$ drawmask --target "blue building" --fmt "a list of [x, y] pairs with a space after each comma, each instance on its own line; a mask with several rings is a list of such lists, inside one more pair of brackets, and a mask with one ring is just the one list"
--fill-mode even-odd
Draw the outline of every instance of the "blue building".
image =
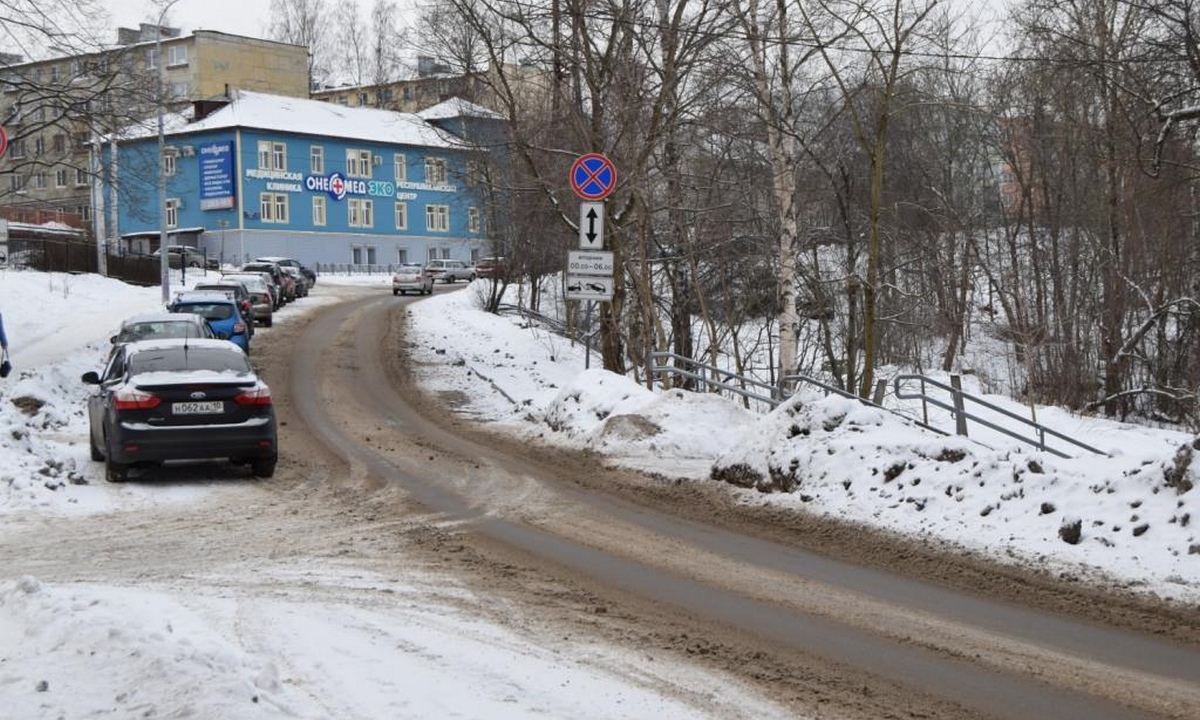
[[[295, 257], [308, 265], [375, 266], [449, 258], [471, 261], [488, 252], [481, 197], [471, 183], [471, 169], [479, 152], [448, 128], [463, 127], [465, 112], [484, 122], [496, 122], [494, 112], [456, 100], [418, 114], [349, 107], [318, 101], [242, 91], [206, 115], [200, 103], [192, 119], [173, 115], [165, 119], [163, 167], [168, 244], [193, 245], [229, 264], [271, 254]], [[104, 238], [110, 252], [149, 254], [159, 246], [160, 220], [157, 119], [106, 140], [99, 157], [101, 179], [96, 202], [97, 237]]]

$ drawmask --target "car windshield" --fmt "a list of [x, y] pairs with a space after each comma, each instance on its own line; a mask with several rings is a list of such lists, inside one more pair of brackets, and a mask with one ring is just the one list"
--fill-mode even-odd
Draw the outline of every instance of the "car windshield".
[[251, 373], [252, 369], [246, 356], [239, 351], [213, 347], [190, 347], [182, 345], [178, 347], [132, 353], [129, 362], [129, 372], [131, 376], [150, 372], [206, 370], [217, 372], [233, 372], [241, 374]]
[[189, 312], [200, 316], [208, 320], [224, 320], [233, 317], [234, 313], [233, 306], [227, 303], [182, 303], [177, 305], [174, 309], [175, 312]]

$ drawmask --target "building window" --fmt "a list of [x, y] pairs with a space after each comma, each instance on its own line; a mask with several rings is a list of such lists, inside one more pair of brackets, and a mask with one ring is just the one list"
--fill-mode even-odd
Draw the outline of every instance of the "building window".
[[448, 176], [446, 162], [444, 158], [432, 157], [425, 157], [425, 182], [430, 185], [446, 185]]
[[10, 141], [10, 149], [12, 152], [12, 157], [15, 159], [20, 159], [26, 157], [26, 142], [24, 138]]
[[87, 185], [88, 181], [87, 171], [83, 168], [76, 168], [75, 185], [78, 186], [83, 186]]
[[61, 78], [61, 69], [57, 66], [52, 66], [50, 69], [50, 79], [51, 83], [58, 83]]
[[288, 197], [286, 193], [260, 193], [260, 219], [265, 223], [288, 223]]
[[46, 187], [46, 172], [36, 172], [33, 176], [35, 190], [44, 190]]
[[312, 221], [314, 226], [326, 226], [326, 198], [323, 196], [313, 196], [312, 201]]
[[325, 156], [323, 146], [310, 146], [310, 173], [316, 175], [325, 174]]
[[167, 94], [169, 100], [177, 100], [188, 99], [190, 95], [190, 82], [171, 82]]
[[54, 153], [58, 155], [66, 154], [67, 136], [64, 134], [60, 133], [53, 136], [52, 145]]
[[395, 182], [407, 182], [407, 173], [406, 156], [403, 154], [394, 154], [394, 170]]
[[373, 227], [373, 201], [368, 199], [358, 198], [351, 198], [348, 202], [348, 223], [350, 227], [355, 227], [368, 228]]
[[91, 221], [91, 207], [88, 205], [81, 205], [76, 207], [76, 212], [82, 220], [87, 221]]
[[162, 171], [165, 176], [172, 176], [176, 174], [177, 160], [177, 150], [173, 149], [165, 149], [162, 158]]
[[426, 230], [432, 232], [445, 232], [449, 230], [449, 205], [426, 205]]
[[168, 46], [168, 52], [167, 67], [173, 67], [187, 64], [188, 60], [188, 47], [184, 44]]
[[367, 265], [375, 265], [377, 262], [376, 246], [365, 246], [365, 259]]
[[170, 198], [165, 201], [165, 222], [167, 228], [177, 228], [179, 221], [180, 200], [177, 198]]
[[156, 48], [148, 48], [145, 55], [146, 61], [146, 70], [155, 70], [158, 66], [158, 53]]
[[472, 206], [467, 209], [468, 215], [468, 228], [469, 232], [477, 233], [480, 232], [480, 215], [477, 207]]
[[397, 253], [397, 264], [406, 264], [409, 262], [408, 257], [408, 250], [405, 248], [398, 248]]
[[346, 159], [347, 175], [351, 177], [359, 177], [370, 178], [372, 175], [372, 154], [370, 150], [352, 149], [347, 149], [346, 154]]
[[395, 221], [397, 230], [405, 230], [408, 228], [407, 213], [407, 203], [403, 202], [397, 202], [395, 205]]
[[68, 171], [65, 169], [59, 169], [55, 171], [55, 184], [57, 188], [65, 188], [68, 184]]
[[42, 156], [45, 152], [45, 143], [44, 138], [38, 136], [34, 141], [35, 146], [34, 155], [36, 157]]
[[258, 165], [259, 169], [270, 170], [287, 170], [286, 157], [286, 143], [260, 140], [257, 144], [258, 152]]
[[26, 190], [27, 176], [19, 173], [15, 173], [10, 176], [11, 191], [15, 193], [24, 193]]
[[368, 93], [364, 92], [359, 92], [357, 95], [357, 102], [359, 106], [369, 106], [369, 98]]

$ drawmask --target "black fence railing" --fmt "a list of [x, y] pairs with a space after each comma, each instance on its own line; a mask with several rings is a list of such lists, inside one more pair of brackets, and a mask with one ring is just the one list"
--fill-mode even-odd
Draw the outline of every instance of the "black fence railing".
[[[72, 239], [9, 237], [4, 267], [48, 272], [81, 273], [98, 273], [100, 269], [96, 245], [90, 242]], [[161, 268], [157, 257], [145, 255], [129, 255], [107, 254], [105, 258], [107, 276], [132, 284], [147, 286], [159, 285], [161, 281]]]

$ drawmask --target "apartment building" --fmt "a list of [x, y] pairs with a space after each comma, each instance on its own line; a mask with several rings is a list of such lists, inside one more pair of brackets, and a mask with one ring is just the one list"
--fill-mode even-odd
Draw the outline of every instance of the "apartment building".
[[[416, 77], [375, 84], [314, 88], [311, 98], [348, 107], [363, 107], [406, 112], [418, 112], [455, 98], [463, 100], [502, 114], [508, 114], [493, 89], [498, 83], [493, 68], [481, 73], [453, 73], [448, 66], [429, 56], [418, 56]], [[504, 71], [508, 87], [514, 91], [530, 97], [548, 97], [550, 85], [548, 75], [539, 69], [519, 66], [505, 66]]]
[[[190, 107], [193, 103], [227, 96], [234, 88], [307, 98], [307, 47], [205, 30], [184, 35], [176, 28], [143, 23], [138, 29], [119, 28], [116, 46], [95, 52], [28, 62], [11, 55], [0, 56], [0, 122], [10, 138], [9, 150], [0, 164], [0, 216], [18, 220], [25, 217], [51, 218], [76, 227], [89, 227], [93, 208], [94, 144], [101, 137], [136, 120], [156, 117], [160, 108], [168, 112]], [[159, 92], [159, 70], [163, 81]]]

